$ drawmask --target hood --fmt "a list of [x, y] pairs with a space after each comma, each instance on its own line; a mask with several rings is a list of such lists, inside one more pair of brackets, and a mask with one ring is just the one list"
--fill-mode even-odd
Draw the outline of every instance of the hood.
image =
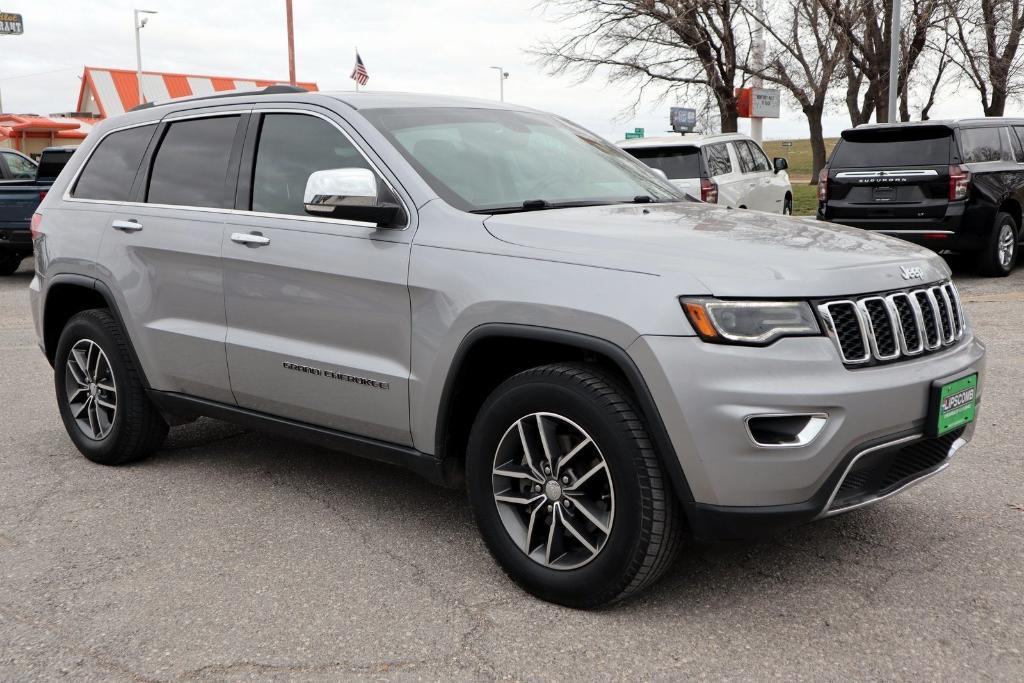
[[[711, 294], [725, 297], [768, 296], [809, 298], [839, 296], [898, 289], [949, 277], [946, 262], [929, 250], [895, 238], [835, 224], [745, 210], [734, 210], [693, 202], [664, 204], [635, 204], [550, 210], [491, 216], [485, 222], [488, 231], [499, 240], [535, 250], [540, 258], [647, 273], [688, 281], [694, 277], [706, 286], [707, 292], [682, 291], [678, 294]], [[903, 268], [921, 267], [922, 279], [904, 280]]]

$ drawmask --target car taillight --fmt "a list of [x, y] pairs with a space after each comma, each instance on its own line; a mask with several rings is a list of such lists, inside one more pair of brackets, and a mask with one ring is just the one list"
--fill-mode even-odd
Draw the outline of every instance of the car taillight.
[[701, 178], [701, 184], [700, 188], [701, 194], [701, 200], [708, 203], [717, 203], [718, 199], [718, 185], [713, 181], [707, 178]]
[[957, 165], [951, 165], [949, 168], [949, 200], [952, 201], [966, 199], [969, 193], [970, 185], [970, 172]]
[[820, 202], [827, 202], [828, 198], [828, 167], [822, 169], [819, 173], [817, 188], [817, 197]]
[[48, 190], [42, 190], [40, 191], [39, 192], [39, 198], [41, 202], [47, 195]]
[[42, 221], [42, 214], [36, 213], [32, 215], [30, 226], [31, 238], [34, 242], [40, 233], [40, 229]]

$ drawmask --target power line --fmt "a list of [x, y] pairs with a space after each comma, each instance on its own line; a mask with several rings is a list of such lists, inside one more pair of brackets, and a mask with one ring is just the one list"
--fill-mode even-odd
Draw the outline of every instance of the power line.
[[38, 76], [68, 71], [76, 71], [81, 67], [65, 67], [63, 68], [46, 71], [4, 77], [0, 78], [0, 81], [4, 81], [25, 78]]

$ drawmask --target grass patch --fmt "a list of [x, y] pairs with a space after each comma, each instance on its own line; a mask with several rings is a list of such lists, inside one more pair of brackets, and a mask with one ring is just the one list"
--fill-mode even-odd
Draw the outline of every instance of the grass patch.
[[[789, 172], [794, 184], [805, 183], [810, 180], [812, 173], [811, 147], [809, 139], [791, 139], [787, 141], [794, 143], [792, 147], [782, 147], [783, 140], [773, 140], [765, 141], [762, 146], [769, 158], [779, 157], [788, 158]], [[826, 159], [831, 152], [838, 138], [825, 138]]]
[[793, 199], [793, 214], [797, 216], [815, 216], [818, 206], [817, 195], [817, 187], [809, 185], [803, 182], [792, 181]]

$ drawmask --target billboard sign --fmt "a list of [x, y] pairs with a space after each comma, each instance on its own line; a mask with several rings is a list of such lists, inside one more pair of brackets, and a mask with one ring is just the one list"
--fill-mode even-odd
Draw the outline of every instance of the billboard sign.
[[0, 12], [0, 35], [19, 35], [23, 33], [23, 22], [22, 15], [18, 14], [4, 12]]
[[682, 107], [671, 107], [670, 112], [670, 119], [671, 129], [676, 132], [682, 133], [691, 132], [695, 129], [697, 121], [697, 114], [695, 109]]
[[781, 95], [779, 89], [757, 88], [738, 88], [736, 92], [737, 96], [737, 114], [743, 118], [780, 118]]

